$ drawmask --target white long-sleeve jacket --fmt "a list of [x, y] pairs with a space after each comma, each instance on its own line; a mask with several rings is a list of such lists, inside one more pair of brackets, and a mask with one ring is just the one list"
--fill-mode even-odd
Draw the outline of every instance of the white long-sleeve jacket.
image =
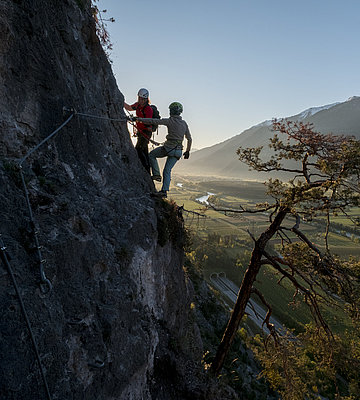
[[187, 123], [183, 120], [181, 116], [171, 116], [168, 118], [155, 119], [151, 118], [138, 118], [138, 121], [142, 122], [146, 124], [163, 125], [167, 126], [168, 132], [164, 146], [172, 148], [175, 146], [181, 146], [185, 136], [187, 138], [187, 144], [186, 151], [190, 151], [192, 142], [192, 138]]

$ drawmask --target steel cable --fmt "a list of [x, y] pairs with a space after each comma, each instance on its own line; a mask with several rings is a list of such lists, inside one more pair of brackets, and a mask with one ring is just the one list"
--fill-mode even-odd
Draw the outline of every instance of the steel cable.
[[29, 198], [29, 194], [25, 180], [23, 170], [23, 164], [29, 157], [32, 154], [40, 148], [44, 144], [53, 137], [64, 127], [68, 124], [75, 114], [73, 112], [65, 121], [50, 134], [37, 145], [32, 149], [19, 161], [18, 165], [24, 192], [29, 214], [30, 221], [31, 227], [33, 230], [35, 245], [38, 256], [39, 262], [40, 273], [41, 283], [47, 285], [49, 292], [52, 288], [52, 285], [50, 281], [46, 276], [43, 265], [46, 261], [42, 258], [41, 247], [38, 238], [38, 233], [35, 222], [31, 205]]
[[58, 132], [66, 125], [68, 124], [75, 114], [73, 112], [64, 123], [63, 123], [57, 128], [49, 135], [31, 150], [21, 159], [18, 165], [21, 167], [24, 161], [33, 153], [37, 150], [45, 143], [51, 138]]

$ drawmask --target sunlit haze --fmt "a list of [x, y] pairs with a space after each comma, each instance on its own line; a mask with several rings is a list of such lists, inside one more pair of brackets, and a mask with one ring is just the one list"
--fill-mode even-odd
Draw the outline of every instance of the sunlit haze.
[[[157, 105], [163, 117], [168, 115], [168, 105], [173, 101], [180, 101], [184, 106], [183, 118], [188, 122], [193, 138], [193, 147], [198, 149], [221, 142], [264, 120], [294, 115], [310, 107], [344, 101], [351, 96], [360, 94], [359, 66], [360, 1], [320, 0], [316, 1], [262, 0], [247, 1], [241, 0], [185, 0], [177, 2], [158, 0], [150, 2], [143, 0], [120, 2], [113, 0], [102, 0], [96, 3], [101, 11], [107, 9], [102, 18], [116, 18], [114, 23], [107, 23], [113, 46], [110, 56], [114, 73], [120, 89], [128, 103], [135, 102], [138, 88], [145, 87], [149, 90], [152, 103]], [[162, 139], [166, 132], [161, 130], [158, 139]]]

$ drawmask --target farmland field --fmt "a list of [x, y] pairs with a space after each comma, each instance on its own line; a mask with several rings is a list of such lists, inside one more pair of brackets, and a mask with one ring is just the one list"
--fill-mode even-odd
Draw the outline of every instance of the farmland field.
[[[175, 200], [179, 206], [184, 205], [185, 209], [202, 213], [205, 209], [205, 204], [195, 200], [209, 193], [215, 193], [215, 199], [220, 202], [218, 208], [226, 208], [253, 207], [258, 203], [269, 201], [271, 200], [265, 193], [266, 187], [261, 183], [257, 182], [231, 181], [217, 181], [211, 180], [193, 181], [189, 177], [183, 178], [175, 175], [171, 189], [169, 193], [169, 198]], [[249, 237], [247, 230], [256, 235], [263, 231], [268, 224], [269, 215], [264, 213], [252, 215], [226, 215], [211, 209], [206, 211], [204, 221], [199, 221], [190, 214], [186, 216], [186, 220], [198, 234], [203, 235], [210, 233], [217, 233], [227, 235], [233, 234]], [[344, 225], [344, 232], [329, 232], [329, 243], [334, 253], [343, 256], [360, 256], [360, 242], [352, 239], [351, 234], [346, 234], [346, 226], [354, 227], [350, 219], [338, 216], [332, 219], [335, 223]], [[325, 227], [318, 224], [302, 222], [301, 228], [312, 240], [323, 236], [325, 232]], [[360, 216], [360, 208], [349, 210], [349, 215], [356, 218]], [[288, 219], [289, 228], [294, 224], [294, 220]], [[360, 231], [358, 227], [355, 237], [360, 237]]]
[[[210, 194], [216, 194], [210, 200], [217, 202], [217, 207], [226, 208], [253, 207], [258, 203], [269, 201], [265, 193], [265, 186], [259, 182], [197, 180], [174, 175], [168, 198], [175, 200], [179, 206], [184, 206], [184, 209], [205, 215], [205, 217], [200, 217], [191, 213], [184, 213], [185, 223], [198, 238], [205, 241], [209, 234], [232, 238], [232, 244], [226, 248], [226, 261], [216, 260], [207, 262], [204, 271], [204, 276], [208, 281], [211, 274], [215, 272], [225, 272], [230, 279], [239, 285], [246, 268], [252, 249], [252, 243], [249, 232], [256, 237], [268, 227], [269, 215], [264, 213], [247, 215], [239, 214], [226, 215], [212, 209], [205, 210], [205, 203], [201, 204], [197, 199]], [[290, 328], [301, 329], [301, 325], [310, 321], [310, 316], [307, 307], [296, 302], [290, 308], [288, 304], [292, 301], [293, 291], [289, 284], [283, 281], [281, 286], [277, 284], [277, 277], [271, 267], [265, 267], [259, 274], [256, 285], [274, 307], [274, 315]], [[336, 222], [345, 226], [345, 232], [329, 232], [329, 244], [335, 254], [344, 257], [351, 255], [360, 257], [360, 247], [358, 241], [352, 237], [346, 236], [346, 226], [350, 226], [350, 220], [340, 219]], [[342, 331], [349, 325], [341, 309], [335, 310], [324, 306], [323, 312], [331, 322], [334, 331]], [[313, 242], [319, 243], [324, 236], [325, 226], [320, 224], [313, 224], [302, 222], [300, 228]], [[271, 245], [275, 248], [280, 245], [280, 239], [274, 239]], [[351, 211], [353, 217], [357, 217], [360, 211], [355, 209]], [[290, 219], [285, 223], [290, 227], [294, 224], [294, 220]], [[237, 262], [238, 258], [242, 258], [242, 263]]]

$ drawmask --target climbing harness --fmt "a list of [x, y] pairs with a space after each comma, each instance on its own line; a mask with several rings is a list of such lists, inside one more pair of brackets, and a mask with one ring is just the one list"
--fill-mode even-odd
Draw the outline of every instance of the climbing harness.
[[[140, 132], [138, 130], [138, 134], [139, 133], [148, 140], [148, 141], [157, 146], [160, 146], [165, 144], [165, 142], [162, 142], [160, 143], [148, 138]], [[133, 118], [129, 112], [127, 112], [128, 116], [129, 119], [127, 120], [135, 129], [136, 127], [132, 119]], [[166, 155], [167, 155], [172, 151], [176, 149], [179, 145], [180, 144], [176, 144], [175, 147], [171, 148], [170, 150], [166, 150]]]
[[39, 366], [40, 371], [45, 388], [47, 397], [48, 400], [51, 400], [51, 397], [43, 365], [42, 364], [38, 348], [28, 315], [26, 311], [22, 297], [18, 286], [11, 266], [8, 257], [6, 250], [6, 247], [2, 239], [2, 235], [0, 233], [0, 257], [4, 264], [7, 270], [12, 282], [18, 298], [20, 304], [21, 310], [25, 320], [30, 336], [34, 349]]
[[133, 130], [134, 136], [138, 136], [138, 134], [139, 134], [144, 137], [147, 141], [157, 146], [163, 145], [166, 142], [161, 143], [157, 142], [150, 138], [149, 138], [144, 134], [136, 129], [136, 126], [133, 120], [133, 116], [126, 110], [127, 114], [128, 114], [127, 121], [129, 124], [133, 126]]

